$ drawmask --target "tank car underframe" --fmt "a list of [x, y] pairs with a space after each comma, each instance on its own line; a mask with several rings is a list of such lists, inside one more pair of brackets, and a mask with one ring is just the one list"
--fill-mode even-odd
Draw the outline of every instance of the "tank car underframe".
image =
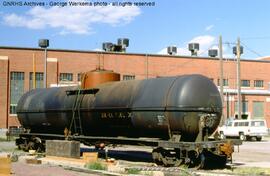
[[178, 142], [162, 140], [150, 138], [136, 138], [114, 137], [80, 136], [69, 136], [68, 138], [64, 135], [52, 134], [30, 133], [24, 133], [16, 140], [16, 144], [20, 149], [27, 150], [32, 149], [40, 151], [44, 151], [45, 147], [45, 140], [55, 139], [64, 140], [74, 140], [79, 141], [87, 145], [92, 145], [97, 146], [97, 144], [114, 145], [140, 145], [153, 147], [152, 156], [154, 162], [159, 165], [168, 166], [166, 167], [172, 166], [187, 165], [194, 168], [214, 168], [218, 167], [221, 168], [225, 166], [227, 161], [232, 161], [232, 156], [234, 145], [240, 145], [239, 140], [222, 140], [214, 141], [192, 142]]

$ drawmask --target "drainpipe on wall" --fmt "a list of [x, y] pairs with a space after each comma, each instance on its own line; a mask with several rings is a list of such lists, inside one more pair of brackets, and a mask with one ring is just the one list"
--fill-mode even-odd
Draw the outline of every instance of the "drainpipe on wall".
[[9, 71], [10, 70], [9, 67], [10, 62], [9, 64], [9, 59], [7, 59], [7, 63], [8, 61], [7, 66], [7, 91], [6, 89], [7, 95], [6, 110], [6, 127], [8, 130], [9, 124], [9, 91], [10, 87], [9, 89], [10, 85], [10, 83], [9, 74], [10, 76]]

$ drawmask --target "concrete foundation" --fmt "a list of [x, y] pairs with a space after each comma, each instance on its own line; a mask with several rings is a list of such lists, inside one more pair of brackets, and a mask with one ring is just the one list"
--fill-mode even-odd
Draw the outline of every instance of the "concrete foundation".
[[46, 155], [49, 156], [67, 157], [70, 158], [80, 158], [80, 142], [76, 141], [72, 141], [58, 140], [46, 140]]

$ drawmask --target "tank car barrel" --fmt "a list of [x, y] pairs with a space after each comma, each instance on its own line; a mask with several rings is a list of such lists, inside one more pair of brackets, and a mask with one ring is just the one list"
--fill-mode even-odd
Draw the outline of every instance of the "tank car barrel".
[[[127, 81], [111, 82], [98, 85], [89, 90], [79, 90], [75, 87], [67, 87], [40, 89], [32, 90], [24, 95], [22, 97], [18, 103], [17, 109], [18, 119], [23, 126], [30, 129], [35, 132], [58, 134], [62, 134], [65, 128], [69, 128], [73, 122], [76, 122], [76, 117], [81, 122], [84, 135], [99, 136], [115, 136], [138, 137], [152, 137], [165, 139], [169, 139], [175, 134], [180, 134], [180, 141], [195, 141], [200, 131], [200, 127], [199, 122], [201, 118], [207, 116], [209, 122], [207, 128], [209, 135], [218, 127], [222, 111], [222, 105], [219, 91], [212, 81], [201, 75], [185, 75], [183, 76]], [[74, 103], [80, 101], [78, 105]], [[70, 129], [74, 133], [75, 129]]]

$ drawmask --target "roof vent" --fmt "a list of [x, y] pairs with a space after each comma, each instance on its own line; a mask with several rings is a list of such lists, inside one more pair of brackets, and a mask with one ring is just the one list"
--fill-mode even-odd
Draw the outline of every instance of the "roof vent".
[[129, 39], [127, 38], [119, 38], [118, 41], [118, 45], [120, 45], [124, 48], [128, 47], [129, 45]]
[[216, 57], [218, 54], [218, 50], [216, 49], [212, 49], [208, 50], [208, 55], [211, 57]]
[[125, 52], [127, 47], [129, 46], [129, 39], [127, 38], [119, 38], [117, 42], [117, 44], [120, 48], [121, 46], [120, 52]]
[[43, 48], [47, 48], [49, 45], [49, 40], [47, 39], [40, 39], [39, 42], [39, 47]]
[[[233, 48], [233, 54], [236, 55], [237, 55], [237, 47], [235, 45]], [[240, 55], [243, 54], [243, 46], [240, 46]]]
[[177, 51], [177, 47], [175, 46], [171, 46], [167, 47], [167, 53], [170, 55], [176, 55]]
[[116, 44], [109, 42], [104, 42], [102, 45], [102, 47], [104, 51], [117, 52], [125, 52], [127, 47], [129, 46], [129, 39], [127, 38], [120, 38], [117, 40], [117, 44]]
[[191, 56], [197, 56], [197, 52], [199, 51], [199, 43], [189, 43], [188, 47], [189, 49], [190, 52], [191, 50]]
[[102, 47], [104, 51], [112, 51], [113, 43], [109, 42], [104, 42], [103, 44], [102, 42]]

